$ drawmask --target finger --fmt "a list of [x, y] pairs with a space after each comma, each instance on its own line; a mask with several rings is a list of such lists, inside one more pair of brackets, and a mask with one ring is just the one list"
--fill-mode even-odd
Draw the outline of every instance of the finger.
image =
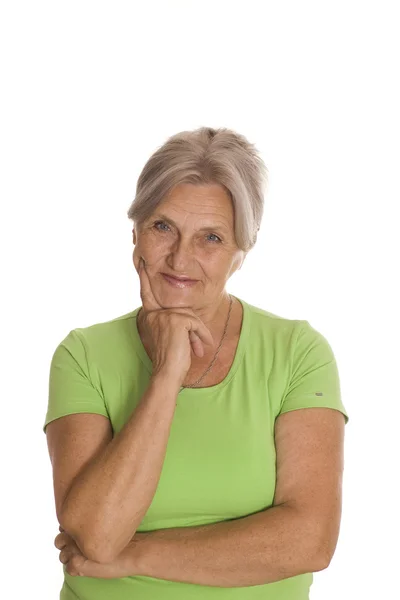
[[62, 549], [59, 555], [59, 559], [61, 563], [65, 564], [70, 560], [71, 556], [71, 553], [67, 548], [63, 548], [65, 549]]
[[[174, 308], [174, 312], [180, 313], [186, 315], [190, 318], [190, 325], [185, 326], [189, 333], [197, 334], [193, 339], [194, 343], [197, 336], [205, 344], [212, 345], [214, 344], [214, 340], [210, 331], [204, 324], [199, 317], [196, 316], [192, 309], [186, 308]], [[198, 344], [195, 344], [196, 348], [198, 347]]]
[[203, 357], [204, 355], [204, 349], [203, 344], [202, 342], [198, 336], [194, 331], [190, 331], [189, 334], [191, 344], [194, 354], [199, 357]]
[[140, 291], [143, 307], [146, 312], [153, 310], [158, 310], [162, 308], [158, 303], [155, 298], [153, 292], [151, 288], [150, 282], [143, 259], [140, 257], [139, 266]]
[[[67, 563], [66, 571], [72, 576], [88, 576], [86, 567], [88, 563], [93, 563], [88, 559], [80, 554], [73, 554]], [[99, 562], [99, 568], [101, 565]]]
[[[189, 332], [194, 333], [196, 337], [200, 338], [201, 341], [206, 344], [213, 345], [214, 341], [211, 333], [207, 327], [197, 318], [192, 320], [192, 326]], [[199, 344], [198, 344], [195, 337], [194, 340], [197, 349]]]
[[57, 535], [55, 539], [54, 544], [56, 548], [61, 549], [68, 543], [68, 540], [65, 534], [63, 533], [61, 533]]

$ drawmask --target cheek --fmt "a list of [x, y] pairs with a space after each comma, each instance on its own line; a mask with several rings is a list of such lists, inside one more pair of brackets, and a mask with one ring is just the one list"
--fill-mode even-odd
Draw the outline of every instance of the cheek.
[[208, 261], [205, 262], [207, 268], [217, 277], [225, 278], [227, 276], [231, 273], [233, 265], [233, 261], [232, 257], [229, 253], [223, 252], [218, 252], [220, 253], [215, 253], [211, 256], [209, 256]]
[[137, 271], [138, 270], [140, 257], [143, 256], [146, 262], [148, 262], [150, 265], [155, 263], [167, 252], [168, 248], [166, 241], [155, 234], [150, 232], [146, 232], [139, 237], [133, 251], [133, 261]]
[[221, 251], [216, 251], [215, 250], [206, 252], [204, 257], [204, 261], [210, 271], [217, 273], [223, 273], [229, 270], [232, 263], [232, 259], [229, 253], [222, 249], [218, 249]]

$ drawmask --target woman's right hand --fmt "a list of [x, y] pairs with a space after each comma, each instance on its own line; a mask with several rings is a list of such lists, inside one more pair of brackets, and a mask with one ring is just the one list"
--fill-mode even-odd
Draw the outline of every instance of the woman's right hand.
[[144, 327], [150, 339], [153, 368], [153, 376], [160, 374], [170, 377], [181, 387], [191, 365], [191, 349], [199, 358], [205, 354], [203, 344], [213, 344], [213, 339], [209, 330], [197, 315], [190, 308], [171, 308], [163, 309], [158, 303], [154, 296], [143, 260], [141, 258], [139, 264], [140, 292], [142, 303], [141, 316]]

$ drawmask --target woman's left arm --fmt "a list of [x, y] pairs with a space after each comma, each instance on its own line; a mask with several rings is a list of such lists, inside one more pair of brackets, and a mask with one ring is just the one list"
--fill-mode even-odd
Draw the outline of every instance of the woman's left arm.
[[134, 560], [137, 574], [174, 581], [221, 587], [242, 587], [266, 584], [304, 573], [319, 571], [327, 566], [318, 554], [317, 547], [309, 536], [309, 525], [297, 511], [288, 506], [274, 506], [264, 511], [239, 519], [201, 526], [165, 529], [147, 533], [140, 542], [137, 554]]

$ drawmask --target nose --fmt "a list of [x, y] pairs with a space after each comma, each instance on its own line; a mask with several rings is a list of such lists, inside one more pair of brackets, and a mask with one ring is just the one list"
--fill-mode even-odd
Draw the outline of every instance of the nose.
[[169, 265], [174, 271], [179, 272], [179, 271], [186, 272], [190, 269], [191, 264], [193, 260], [193, 248], [192, 244], [190, 240], [186, 240], [182, 237], [177, 240], [171, 248], [169, 258]]

